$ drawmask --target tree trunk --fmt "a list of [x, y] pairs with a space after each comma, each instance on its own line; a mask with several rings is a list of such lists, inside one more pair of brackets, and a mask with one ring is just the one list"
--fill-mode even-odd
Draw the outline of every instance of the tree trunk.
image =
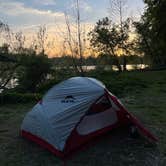
[[126, 65], [127, 65], [127, 61], [126, 56], [123, 56], [123, 71], [126, 71], [127, 70]]
[[119, 72], [122, 72], [122, 69], [120, 64], [118, 58], [114, 52], [114, 50], [111, 46], [111, 50], [110, 55], [113, 55], [115, 64], [117, 67]]
[[78, 42], [78, 50], [79, 60], [80, 62], [79, 63], [80, 73], [82, 77], [84, 76], [83, 63], [83, 55], [82, 48], [81, 33], [80, 16], [79, 1], [79, 0], [75, 1], [78, 3], [76, 3], [77, 5], [76, 10], [77, 8], [77, 28]]
[[122, 68], [117, 57], [115, 57], [115, 64], [117, 67], [119, 72], [122, 72]]

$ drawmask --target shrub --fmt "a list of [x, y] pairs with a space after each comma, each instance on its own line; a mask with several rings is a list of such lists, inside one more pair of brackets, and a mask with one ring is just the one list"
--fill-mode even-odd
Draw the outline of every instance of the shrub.
[[36, 92], [37, 87], [47, 80], [48, 76], [52, 72], [51, 65], [50, 61], [48, 57], [44, 55], [31, 55], [27, 56], [23, 56], [20, 62], [22, 66], [22, 68], [21, 66], [17, 72], [18, 85], [20, 89], [23, 89], [24, 91], [33, 93]]
[[61, 81], [53, 80], [49, 80], [39, 86], [37, 89], [37, 93], [44, 94], [45, 93], [51, 88], [55, 85], [59, 83]]
[[42, 96], [43, 95], [39, 94], [34, 93], [36, 94], [26, 93], [27, 94], [19, 93], [13, 93], [15, 92], [11, 93], [5, 92], [6, 93], [1, 93], [0, 96], [0, 103], [3, 104], [9, 104], [24, 103], [35, 102], [39, 101], [42, 97]]
[[94, 77], [102, 81], [111, 92], [119, 97], [121, 97], [125, 96], [130, 93], [134, 92], [138, 91], [137, 92], [141, 91], [148, 86], [149, 86], [149, 83], [145, 80], [141, 74], [142, 73], [136, 72], [124, 72], [120, 73], [113, 71], [106, 71], [102, 72], [102, 71], [99, 72], [95, 70], [93, 72], [89, 72], [89, 76], [92, 77]]

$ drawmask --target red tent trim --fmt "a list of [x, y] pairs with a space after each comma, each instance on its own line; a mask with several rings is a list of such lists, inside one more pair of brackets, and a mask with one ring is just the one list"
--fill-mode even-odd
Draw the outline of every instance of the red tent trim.
[[62, 152], [58, 150], [53, 146], [41, 138], [35, 135], [31, 134], [31, 133], [24, 130], [21, 130], [21, 136], [30, 140], [38, 144], [42, 147], [49, 150], [51, 152], [61, 158], [64, 158], [64, 156], [63, 152]]

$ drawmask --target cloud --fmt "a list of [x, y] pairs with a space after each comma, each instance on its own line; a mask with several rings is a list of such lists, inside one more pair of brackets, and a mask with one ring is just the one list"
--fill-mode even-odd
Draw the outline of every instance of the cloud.
[[55, 0], [34, 0], [34, 3], [42, 5], [56, 5], [56, 4]]
[[53, 12], [50, 10], [44, 11], [46, 10], [42, 10], [26, 7], [25, 7], [23, 3], [19, 2], [12, 2], [9, 1], [5, 2], [1, 2], [0, 5], [1, 3], [0, 8], [2, 14], [2, 12], [9, 15], [15, 15], [17, 16], [23, 14], [30, 14], [39, 15], [54, 16], [62, 16], [62, 13], [58, 12]]
[[81, 4], [80, 4], [82, 8], [85, 12], [90, 12], [88, 13], [93, 12], [93, 10], [91, 6], [85, 1], [81, 1]]
[[[45, 24], [49, 23], [54, 22], [55, 18], [59, 20], [60, 22], [64, 15], [62, 12], [56, 12], [49, 10], [41, 10], [34, 8], [25, 6], [24, 3], [20, 2], [13, 1], [9, 1], [9, 0], [5, 2], [5, 1], [0, 0], [0, 7], [1, 15], [5, 16], [7, 18], [13, 22], [11, 23], [18, 24], [34, 24]], [[47, 2], [51, 3], [52, 1], [50, 0]], [[46, 0], [44, 1], [46, 4]]]
[[[79, 3], [79, 5], [80, 13], [83, 14], [91, 13], [93, 10], [91, 5], [85, 0], [80, 0]], [[76, 0], [72, 0], [68, 2], [69, 4], [66, 9], [73, 12], [74, 11], [76, 10]]]

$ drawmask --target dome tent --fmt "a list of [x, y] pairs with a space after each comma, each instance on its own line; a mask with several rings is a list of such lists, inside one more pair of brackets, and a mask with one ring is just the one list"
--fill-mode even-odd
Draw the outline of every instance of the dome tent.
[[137, 127], [139, 131], [149, 138], [155, 141], [157, 140], [148, 130], [144, 128], [142, 124], [132, 115], [128, 112], [117, 98], [107, 90], [104, 84], [97, 80], [93, 78], [83, 77], [73, 77], [56, 85], [48, 91], [41, 101], [35, 105], [33, 109], [29, 112], [28, 112], [23, 121], [21, 128], [21, 135], [26, 138], [31, 140], [39, 144], [43, 147], [48, 149], [56, 155], [60, 157], [66, 156], [71, 152], [79, 148], [83, 144], [91, 140], [95, 137], [103, 134], [109, 131], [114, 128], [131, 123]]

